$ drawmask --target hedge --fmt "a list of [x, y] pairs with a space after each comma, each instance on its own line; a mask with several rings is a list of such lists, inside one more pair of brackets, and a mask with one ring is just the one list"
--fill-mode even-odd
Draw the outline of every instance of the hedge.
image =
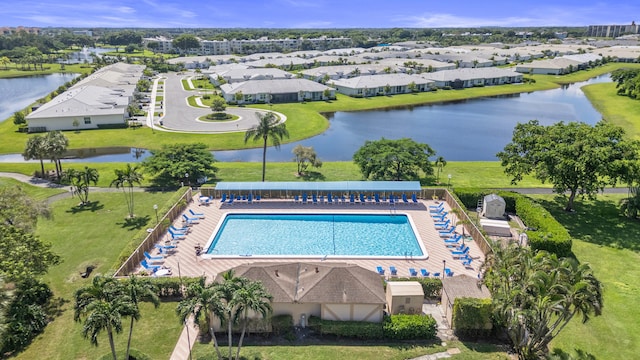
[[419, 282], [422, 286], [424, 294], [424, 298], [433, 300], [441, 298], [442, 288], [442, 283], [441, 279], [437, 278], [422, 278], [414, 277], [408, 278], [402, 277], [404, 278], [390, 278], [389, 281], [415, 281]]
[[478, 200], [489, 194], [494, 193], [504, 198], [507, 212], [515, 212], [529, 229], [525, 230], [529, 240], [530, 247], [534, 250], [543, 250], [556, 254], [560, 257], [568, 257], [572, 255], [572, 240], [569, 233], [546, 209], [529, 197], [514, 192], [504, 191], [494, 191], [487, 189], [474, 189], [472, 188], [464, 189], [456, 188], [455, 195], [466, 208], [476, 208]]
[[322, 334], [334, 335], [340, 337], [347, 337], [367, 340], [374, 339], [380, 339], [384, 338], [383, 323], [378, 323], [355, 321], [337, 321], [323, 320], [312, 315], [309, 319], [309, 326]]
[[386, 339], [395, 340], [429, 339], [435, 339], [437, 331], [437, 321], [430, 315], [417, 315], [399, 314], [386, 317], [383, 326], [383, 332]]
[[464, 337], [486, 337], [491, 335], [492, 325], [492, 304], [491, 299], [463, 298], [456, 298], [453, 305], [452, 322], [453, 328], [457, 336]]

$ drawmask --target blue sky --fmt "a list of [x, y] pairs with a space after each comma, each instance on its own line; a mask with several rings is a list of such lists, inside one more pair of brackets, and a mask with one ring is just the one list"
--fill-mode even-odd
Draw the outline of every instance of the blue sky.
[[404, 27], [471, 27], [494, 26], [516, 27], [525, 26], [585, 26], [591, 24], [627, 24], [633, 20], [640, 21], [640, 0], [597, 1], [593, 0], [543, 0], [533, 1], [511, 0], [507, 1], [467, 0], [243, 0], [184, 0], [180, 1], [168, 0], [44, 0], [24, 1], [0, 0], [0, 26], [63, 27], [140, 27], [163, 28], [189, 27], [222, 28], [381, 28]]

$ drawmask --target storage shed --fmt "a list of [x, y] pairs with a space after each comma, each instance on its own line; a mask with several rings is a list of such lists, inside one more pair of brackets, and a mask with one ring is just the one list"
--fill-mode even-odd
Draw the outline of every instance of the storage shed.
[[495, 236], [512, 237], [511, 230], [508, 221], [504, 220], [481, 219], [480, 224], [482, 228], [488, 235]]
[[500, 219], [504, 218], [504, 214], [506, 209], [506, 204], [505, 200], [501, 197], [495, 194], [485, 195], [483, 202], [483, 209], [482, 213], [484, 217], [491, 218], [500, 218]]
[[421, 314], [424, 297], [424, 292], [421, 284], [416, 281], [388, 281], [386, 291], [387, 310], [389, 314], [398, 314], [402, 313], [411, 314]]
[[452, 324], [453, 305], [456, 298], [477, 298], [481, 299], [490, 298], [491, 294], [486, 286], [479, 281], [481, 280], [465, 275], [459, 275], [461, 276], [447, 277], [443, 278], [442, 283], [442, 305], [448, 324]]

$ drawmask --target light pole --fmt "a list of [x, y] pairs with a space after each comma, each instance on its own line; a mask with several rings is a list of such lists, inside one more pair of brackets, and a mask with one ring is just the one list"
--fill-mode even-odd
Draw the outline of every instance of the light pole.
[[447, 188], [449, 191], [451, 182], [452, 175], [450, 174], [448, 174], [448, 183]]
[[442, 278], [446, 277], [445, 276], [446, 266], [446, 260], [443, 259], [443, 265]]
[[187, 173], [185, 173], [185, 181], [187, 182], [187, 186], [190, 186], [188, 178], [189, 178], [189, 174]]
[[159, 222], [158, 213], [158, 206], [159, 205], [155, 204], [154, 203], [153, 208], [155, 211], [156, 220], [156, 224], [160, 223]]

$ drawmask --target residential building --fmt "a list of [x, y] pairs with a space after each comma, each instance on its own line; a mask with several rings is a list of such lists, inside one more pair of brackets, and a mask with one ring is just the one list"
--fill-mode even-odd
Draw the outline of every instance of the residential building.
[[[409, 93], [414, 91], [418, 92], [429, 91], [434, 87], [434, 81], [425, 78], [417, 75], [410, 75], [402, 73], [392, 73], [394, 74], [365, 75], [344, 79], [333, 80], [328, 83], [339, 92], [346, 95], [360, 97], [364, 97], [380, 95], [400, 94]], [[414, 89], [411, 89], [412, 85], [416, 85]]]
[[590, 25], [587, 32], [587, 36], [592, 37], [611, 37], [615, 38], [623, 35], [636, 34], [640, 34], [640, 26], [633, 21], [630, 25]]
[[[293, 79], [254, 80], [220, 85], [222, 95], [227, 102], [240, 104], [261, 103], [278, 103], [308, 101], [326, 100], [335, 97], [335, 89], [309, 80], [297, 78]], [[236, 99], [237, 94], [242, 94], [241, 99]]]
[[[238, 68], [211, 72], [209, 76], [212, 83], [217, 86], [223, 83], [233, 83], [242, 82], [250, 80], [260, 80], [283, 79], [289, 79], [293, 77], [293, 74], [276, 68], [246, 68], [244, 69]], [[237, 66], [241, 66], [241, 64], [237, 64]]]
[[508, 84], [519, 83], [523, 81], [523, 75], [514, 71], [500, 68], [491, 67], [489, 68], [465, 68], [427, 73], [419, 74], [424, 78], [435, 82], [435, 86], [439, 88], [451, 87], [455, 89], [466, 88], [477, 86], [484, 86]]

